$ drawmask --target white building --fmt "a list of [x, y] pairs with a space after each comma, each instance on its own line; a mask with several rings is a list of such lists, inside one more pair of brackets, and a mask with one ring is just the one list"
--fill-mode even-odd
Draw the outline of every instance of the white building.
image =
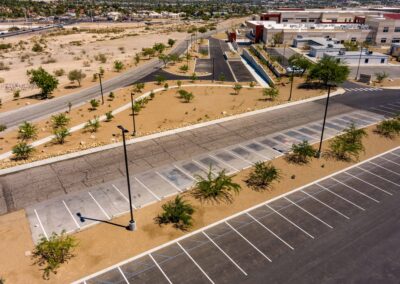
[[299, 36], [293, 40], [293, 47], [304, 49], [309, 49], [309, 56], [318, 58], [323, 57], [325, 52], [338, 52], [346, 49], [342, 43], [338, 39], [329, 37], [305, 37]]
[[370, 51], [366, 50], [361, 51], [363, 52], [357, 51], [349, 51], [329, 52], [325, 52], [323, 56], [328, 56], [334, 58], [339, 62], [344, 63], [348, 65], [359, 65], [359, 61], [361, 65], [380, 65], [388, 63], [388, 55], [380, 53]]

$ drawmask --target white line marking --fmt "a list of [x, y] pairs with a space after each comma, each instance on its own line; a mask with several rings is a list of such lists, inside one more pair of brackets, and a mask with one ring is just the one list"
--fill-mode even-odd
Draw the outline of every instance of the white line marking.
[[45, 237], [46, 237], [47, 241], [49, 239], [47, 234], [42, 223], [36, 210], [35, 208], [34, 210], [35, 214], [41, 228], [43, 232]]
[[251, 164], [251, 165], [255, 165], [253, 164], [255, 163], [245, 158], [238, 155], [230, 149], [225, 149], [225, 151], [226, 151], [232, 155], [237, 157], [238, 158], [239, 158]]
[[371, 108], [372, 110], [379, 111], [384, 113], [388, 113], [390, 117], [391, 117], [397, 113], [386, 111], [387, 110], [383, 110], [379, 108], [373, 107], [375, 108]]
[[271, 230], [263, 224], [253, 216], [250, 213], [246, 212], [246, 214], [260, 225], [273, 235], [277, 238], [283, 243], [289, 247], [290, 249], [295, 250], [293, 249], [295, 248], [290, 245], [276, 234]]
[[292, 203], [292, 204], [308, 214], [316, 219], [328, 227], [332, 229], [333, 229], [333, 227], [324, 221], [322, 220], [318, 217], [311, 213], [307, 210], [302, 207], [288, 198], [287, 197], [283, 197], [287, 200]]
[[400, 157], [400, 155], [393, 153], [388, 153], [393, 155], [399, 157]]
[[393, 184], [398, 187], [400, 187], [400, 185], [387, 179], [383, 177], [373, 173], [370, 171], [365, 169], [360, 166], [358, 168], [365, 172], [366, 172], [379, 178]]
[[154, 197], [158, 200], [160, 201], [162, 199], [159, 197], [151, 190], [143, 183], [136, 177], [133, 178], [141, 185]]
[[332, 177], [331, 179], [337, 182], [337, 183], [342, 185], [352, 190], [369, 199], [377, 203], [380, 203], [380, 201], [360, 191], [351, 186], [344, 183]]
[[318, 183], [315, 184], [327, 191], [342, 199], [352, 205], [358, 208], [363, 211], [364, 211], [366, 210], [362, 207], [356, 204], [340, 195], [332, 191]]
[[210, 282], [214, 284], [215, 283], [207, 274], [200, 266], [190, 255], [179, 242], [176, 242], [177, 244], [184, 252], [192, 261], [206, 277]]
[[88, 193], [100, 209], [105, 216], [110, 220], [112, 219], [109, 217], [109, 216], [106, 212], [97, 201], [89, 191]]
[[[224, 164], [230, 168], [234, 170], [234, 172], [236, 172], [240, 171], [226, 162], [221, 160], [214, 156], [210, 154], [207, 155], [209, 156], [215, 160], [222, 162]], [[228, 168], [227, 170], [229, 170]]]
[[275, 213], [280, 216], [288, 222], [299, 229], [300, 230], [311, 238], [314, 239], [314, 236], [313, 236], [302, 228], [286, 217], [277, 211], [267, 204], [264, 205]]
[[400, 164], [397, 163], [389, 159], [383, 157], [379, 157], [389, 162], [397, 165], [400, 166]]
[[151, 254], [151, 253], [148, 254], [149, 256], [152, 260], [163, 275], [168, 282], [169, 284], [173, 284], [172, 282], [166, 274], [162, 269], [158, 263], [156, 261]]
[[397, 172], [391, 170], [387, 168], [382, 166], [370, 161], [369, 163], [370, 163], [378, 167], [383, 169], [396, 175], [400, 176], [400, 174]]
[[244, 148], [244, 149], [249, 151], [253, 153], [257, 156], [259, 156], [265, 161], [271, 160], [270, 159], [270, 158], [266, 156], [261, 153], [258, 152], [254, 150], [249, 147], [244, 146], [246, 145], [240, 144], [238, 145], [243, 148]]
[[118, 269], [122, 276], [126, 282], [128, 284], [129, 284], [129, 282], [125, 275], [119, 266], [118, 265]]
[[74, 217], [72, 213], [67, 205], [63, 199], [62, 202], [64, 205], [66, 209], [70, 215], [74, 222], [78, 228], [79, 230], [80, 228], [80, 226]]
[[235, 232], [244, 240], [250, 245], [259, 253], [265, 258], [269, 261], [272, 262], [272, 260], [261, 251], [253, 244], [238, 231], [231, 225], [227, 222], [225, 220], [225, 224], [227, 225]]
[[384, 105], [379, 107], [381, 107], [381, 108], [390, 110], [391, 111], [399, 112], [400, 111], [396, 108], [392, 108], [387, 106], [388, 105]]
[[[356, 176], [352, 174], [345, 172], [344, 173], [346, 174], [353, 177], [354, 178], [360, 180], [360, 181], [369, 185], [389, 195], [393, 195], [393, 194], [387, 191], [382, 189], [379, 187], [364, 180], [363, 180]], [[362, 170], [361, 166], [360, 168], [359, 166], [358, 168]]]
[[219, 249], [237, 268], [246, 276], [249, 275], [231, 258], [223, 249], [219, 247], [220, 246], [213, 241], [215, 240], [212, 240], [204, 231], [202, 233]]
[[196, 178], [193, 176], [194, 175], [181, 167], [175, 164], [172, 165], [177, 168], [179, 170], [185, 174], [194, 181], [196, 181]]
[[154, 172], [158, 175], [165, 181], [175, 188], [178, 192], [182, 193], [183, 191], [179, 188], [173, 183], [166, 178], [157, 171]]
[[[114, 184], [112, 184], [113, 188], [118, 191], [121, 196], [129, 203], [129, 199], [117, 188]], [[132, 202], [132, 207], [133, 209], [137, 209], [133, 203]]]
[[304, 191], [300, 191], [307, 195], [311, 198], [318, 202], [327, 207], [333, 211], [337, 213], [345, 218], [349, 220], [351, 218], [346, 215], [342, 213], [336, 209], [325, 203], [314, 196], [313, 196], [310, 194]]

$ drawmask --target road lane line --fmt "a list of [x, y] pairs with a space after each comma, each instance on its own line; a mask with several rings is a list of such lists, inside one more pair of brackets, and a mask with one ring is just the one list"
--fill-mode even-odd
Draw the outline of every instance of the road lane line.
[[260, 225], [273, 235], [277, 238], [283, 243], [291, 249], [294, 250], [294, 247], [293, 247], [281, 238], [271, 230], [263, 224], [253, 216], [250, 213], [246, 212], [246, 214]]
[[154, 197], [158, 200], [160, 201], [162, 199], [159, 197], [151, 190], [143, 183], [136, 177], [133, 178], [141, 185]]
[[384, 170], [392, 173], [396, 175], [400, 176], [400, 174], [397, 172], [391, 170], [383, 166], [382, 166], [370, 161], [369, 163], [370, 163], [380, 168], [384, 169]]
[[80, 226], [74, 217], [72, 213], [67, 205], [63, 199], [62, 202], [64, 205], [66, 209], [70, 215], [74, 222], [78, 228], [78, 229], [82, 228]]
[[316, 219], [328, 227], [332, 229], [333, 229], [333, 227], [324, 221], [322, 220], [318, 217], [311, 213], [307, 210], [302, 207], [288, 198], [287, 197], [283, 197], [287, 200], [292, 203], [292, 204], [308, 214]]
[[327, 207], [333, 211], [337, 213], [343, 217], [349, 220], [351, 218], [349, 217], [336, 209], [325, 203], [314, 196], [313, 196], [310, 194], [304, 191], [300, 191], [307, 195], [311, 198], [318, 202]]
[[127, 284], [131, 284], [130, 283], [123, 272], [119, 266], [117, 268], [121, 274]]
[[[360, 165], [358, 168], [365, 172], [366, 172], [381, 179], [393, 184], [394, 185], [398, 187], [400, 187], [400, 185], [394, 182], [379, 175], [375, 174], [372, 172], [363, 168]], [[366, 183], [368, 183], [367, 181]]]
[[106, 212], [97, 201], [89, 191], [88, 193], [100, 209], [105, 216], [110, 220], [112, 219], [109, 217], [109, 216]]
[[300, 230], [311, 238], [314, 239], [314, 236], [312, 235], [302, 228], [289, 219], [267, 204], [264, 205], [275, 213], [280, 216], [291, 224], [298, 228]]
[[162, 175], [157, 171], [154, 172], [158, 175], [165, 181], [175, 188], [178, 192], [182, 193], [183, 191], [179, 188], [172, 182], [170, 181]]
[[173, 284], [172, 282], [166, 274], [162, 269], [158, 263], [156, 261], [151, 254], [150, 252], [149, 254], [148, 254], [151, 259], [157, 267], [159, 270], [163, 275], [168, 282], [169, 284]]
[[38, 214], [35, 208], [34, 211], [34, 212], [41, 228], [43, 232], [46, 239], [49, 240], [49, 238], [40, 219]]
[[231, 258], [221, 247], [220, 249], [219, 245], [214, 242], [214, 240], [212, 240], [204, 231], [202, 233], [219, 249], [237, 268], [246, 276], [249, 275]]
[[185, 249], [179, 242], [176, 242], [177, 244], [184, 252], [192, 261], [206, 277], [211, 283], [215, 284], [215, 283], [207, 274], [201, 267], [190, 255]]
[[320, 186], [320, 187], [329, 192], [342, 199], [343, 200], [356, 207], [363, 211], [364, 211], [366, 210], [362, 207], [356, 204], [340, 195], [332, 191], [318, 183], [315, 184], [319, 186]]
[[269, 261], [272, 262], [272, 260], [261, 251], [253, 244], [238, 231], [231, 225], [227, 222], [225, 220], [225, 224], [227, 225], [235, 232], [244, 240], [250, 245], [259, 253], [265, 258]]
[[353, 187], [346, 184], [332, 177], [331, 179], [337, 182], [337, 183], [342, 185], [352, 190], [369, 199], [377, 203], [380, 203], [380, 201], [360, 191], [354, 188]]
[[[346, 174], [353, 177], [354, 178], [359, 180], [379, 190], [389, 195], [393, 195], [393, 194], [385, 190], [380, 188], [381, 187], [375, 186], [375, 185], [368, 182], [352, 174], [345, 172], [344, 173]], [[362, 169], [361, 167], [360, 169]]]

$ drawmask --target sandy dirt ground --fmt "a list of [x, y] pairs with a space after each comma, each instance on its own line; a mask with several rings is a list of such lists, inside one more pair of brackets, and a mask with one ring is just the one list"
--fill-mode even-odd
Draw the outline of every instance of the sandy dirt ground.
[[[161, 227], [155, 224], [153, 219], [161, 212], [161, 205], [173, 197], [135, 211], [135, 218], [139, 229], [133, 233], [117, 227], [104, 224], [100, 224], [86, 230], [76, 233], [75, 236], [79, 242], [79, 246], [75, 251], [76, 256], [69, 263], [62, 266], [57, 275], [52, 275], [50, 280], [45, 283], [67, 283], [85, 276], [181, 236], [186, 233], [175, 229], [169, 225]], [[239, 195], [235, 196], [233, 203], [229, 204], [223, 203], [219, 204], [201, 203], [188, 193], [183, 197], [193, 204], [196, 210], [194, 214], [194, 227], [189, 231], [193, 231], [277, 196], [335, 172], [351, 165], [356, 162], [339, 162], [332, 159], [315, 159], [306, 165], [297, 165], [289, 163], [282, 157], [273, 161], [274, 165], [281, 170], [282, 178], [279, 183], [275, 182], [271, 190], [261, 191], [254, 191], [248, 188], [244, 181], [252, 169], [244, 170], [234, 177], [234, 181], [238, 182], [243, 187]], [[10, 283], [38, 283], [43, 282], [39, 268], [31, 265], [30, 257], [25, 255], [26, 251], [33, 248], [30, 238], [29, 228], [23, 210], [0, 217], [0, 231], [3, 237], [0, 243], [0, 262], [2, 266], [1, 275]], [[398, 146], [400, 142], [400, 137], [390, 140], [379, 136], [373, 133], [374, 126], [367, 128], [368, 137], [364, 139], [365, 153], [360, 156], [360, 161]], [[120, 224], [127, 224], [129, 216], [123, 216], [112, 220]], [[292, 175], [297, 177], [291, 180]], [[329, 143], [324, 143], [325, 147]]]
[[[279, 87], [280, 93], [279, 97], [273, 101], [267, 100], [263, 97], [261, 88], [243, 88], [237, 96], [232, 87], [188, 87], [182, 88], [194, 94], [194, 99], [189, 103], [184, 103], [178, 96], [176, 88], [156, 93], [154, 99], [149, 101], [145, 108], [136, 115], [137, 136], [142, 136], [203, 122], [241, 113], [269, 107], [280, 104], [286, 103], [289, 96], [290, 86], [286, 80]], [[25, 161], [14, 161], [7, 158], [0, 163], [0, 168], [10, 167], [19, 164], [33, 161], [97, 146], [120, 141], [118, 125], [125, 125], [128, 129], [132, 128], [131, 110], [129, 109], [115, 115], [111, 122], [101, 122], [101, 126], [97, 133], [89, 133], [82, 130], [72, 133], [63, 145], [55, 144], [51, 142], [37, 147], [35, 152], [31, 158]], [[115, 93], [116, 99], [109, 101], [94, 111], [89, 110], [90, 105], [86, 104], [71, 111], [69, 115], [71, 119], [70, 126], [74, 126], [92, 119], [129, 102], [131, 88], [125, 88]], [[296, 88], [304, 79], [296, 78], [294, 83], [292, 101], [300, 100], [324, 94], [324, 90], [309, 90]], [[9, 151], [18, 141], [17, 129], [0, 135], [0, 154]], [[36, 123], [38, 130], [38, 139], [46, 137], [52, 134], [50, 119]], [[146, 84], [144, 89], [149, 90], [162, 87], [154, 84]], [[168, 82], [170, 86], [176, 85], [176, 81]], [[174, 107], [165, 108], [166, 105]]]

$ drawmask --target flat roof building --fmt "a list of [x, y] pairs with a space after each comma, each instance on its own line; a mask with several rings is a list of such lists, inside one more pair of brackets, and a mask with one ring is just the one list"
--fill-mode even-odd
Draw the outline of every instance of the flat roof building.
[[356, 65], [360, 62], [361, 65], [378, 65], [387, 64], [389, 56], [385, 54], [370, 51], [366, 50], [361, 51], [363, 52], [357, 51], [349, 51], [329, 52], [325, 52], [323, 56], [328, 56], [334, 58], [339, 62], [344, 63], [348, 65]]
[[318, 58], [323, 57], [325, 52], [338, 52], [346, 49], [342, 43], [338, 39], [329, 37], [305, 37], [299, 36], [293, 40], [293, 47], [300, 48], [300, 49], [309, 50], [309, 56]]

